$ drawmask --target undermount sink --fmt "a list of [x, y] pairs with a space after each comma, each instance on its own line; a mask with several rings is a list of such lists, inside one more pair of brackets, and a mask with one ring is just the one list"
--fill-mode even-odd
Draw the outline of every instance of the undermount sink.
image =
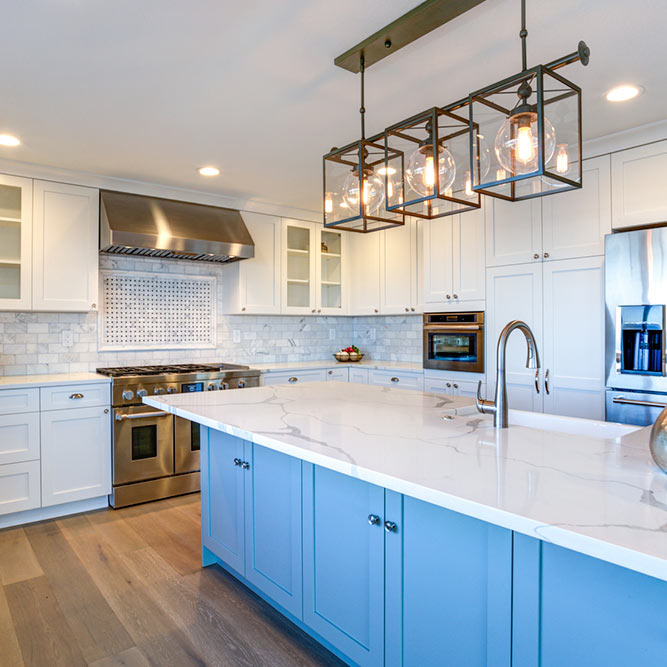
[[509, 426], [515, 425], [576, 435], [610, 438], [618, 438], [638, 430], [641, 426], [623, 424], [612, 422], [606, 422], [547, 414], [517, 410], [509, 410]]

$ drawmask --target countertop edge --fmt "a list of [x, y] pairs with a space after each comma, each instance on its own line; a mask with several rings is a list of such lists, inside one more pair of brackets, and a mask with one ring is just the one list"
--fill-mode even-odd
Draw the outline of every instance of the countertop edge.
[[111, 378], [103, 375], [82, 373], [78, 374], [68, 374], [39, 375], [31, 376], [0, 376], [0, 391], [27, 388], [35, 388], [53, 386], [61, 386], [95, 384], [102, 383], [111, 384]]

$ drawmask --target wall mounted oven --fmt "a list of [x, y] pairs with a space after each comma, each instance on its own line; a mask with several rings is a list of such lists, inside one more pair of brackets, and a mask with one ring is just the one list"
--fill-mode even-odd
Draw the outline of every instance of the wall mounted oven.
[[423, 366], [427, 369], [484, 373], [484, 312], [457, 312], [455, 313], [429, 313], [424, 315], [423, 326]]

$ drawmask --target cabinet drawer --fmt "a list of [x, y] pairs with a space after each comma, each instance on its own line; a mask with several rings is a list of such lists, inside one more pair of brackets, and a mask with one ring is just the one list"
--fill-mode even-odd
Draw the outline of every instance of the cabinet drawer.
[[370, 384], [398, 387], [404, 389], [422, 390], [423, 385], [423, 374], [400, 372], [377, 370], [371, 370], [369, 373]]
[[39, 412], [0, 416], [0, 465], [34, 460], [40, 458], [40, 423]]
[[39, 388], [29, 388], [24, 389], [0, 390], [0, 415], [10, 415], [14, 414], [39, 411]]
[[325, 369], [319, 370], [289, 371], [282, 372], [270, 373], [263, 374], [262, 383], [265, 386], [284, 384], [293, 384], [305, 382], [326, 381], [327, 375]]
[[[445, 378], [442, 379], [429, 377], [424, 379], [424, 391], [432, 393], [438, 393], [456, 396], [476, 396], [477, 390], [477, 382], [473, 381], [462, 381], [457, 379]], [[482, 393], [484, 396], [485, 387], [484, 382], [482, 385]]]
[[369, 382], [369, 370], [365, 368], [349, 368], [349, 382], [355, 383], [368, 384]]
[[349, 373], [350, 369], [346, 368], [334, 368], [326, 371], [326, 379], [329, 380], [344, 382], [349, 382]]
[[99, 384], [71, 385], [41, 388], [41, 410], [44, 411], [91, 407], [104, 406], [110, 405], [110, 385], [106, 383], [97, 383]]
[[40, 461], [34, 461], [0, 465], [0, 515], [33, 509], [40, 507]]

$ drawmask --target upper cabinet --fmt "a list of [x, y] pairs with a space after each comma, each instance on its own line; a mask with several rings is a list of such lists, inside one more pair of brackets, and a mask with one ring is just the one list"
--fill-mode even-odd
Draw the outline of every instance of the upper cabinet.
[[32, 299], [31, 291], [32, 275], [32, 180], [4, 175], [0, 175], [0, 309], [19, 310], [31, 309]]
[[610, 187], [610, 168], [609, 155], [583, 161], [584, 185], [582, 189], [561, 193], [554, 196], [514, 202], [491, 198], [486, 202], [486, 263], [488, 267], [594, 256], [604, 254], [604, 236], [611, 232]]
[[350, 287], [350, 309], [352, 315], [378, 315], [380, 311], [380, 241], [382, 232], [377, 233], [357, 234], [350, 241], [350, 273], [353, 278]]
[[667, 140], [658, 142], [614, 153], [611, 158], [612, 184], [612, 225], [614, 229], [626, 228], [667, 222], [667, 191], [664, 184], [667, 177]]
[[224, 267], [223, 281], [224, 311], [231, 314], [280, 314], [281, 284], [281, 251], [282, 219], [279, 217], [254, 213], [243, 212], [242, 216], [255, 245], [255, 256], [251, 259], [235, 262]]
[[0, 310], [68, 311], [88, 311], [97, 309], [98, 279], [98, 257], [99, 193], [96, 189], [0, 175]]
[[379, 232], [381, 236], [380, 241], [380, 311], [383, 315], [414, 313], [418, 311], [417, 254], [417, 222], [413, 219], [407, 218], [404, 226]]
[[423, 251], [424, 305], [427, 310], [462, 309], [474, 306], [468, 302], [484, 300], [485, 292], [485, 231], [483, 208], [461, 214], [433, 220], [423, 225]]
[[33, 194], [33, 254], [32, 309], [38, 311], [88, 311], [97, 309], [99, 251], [98, 240], [99, 190], [66, 184], [41, 181], [34, 181]]

